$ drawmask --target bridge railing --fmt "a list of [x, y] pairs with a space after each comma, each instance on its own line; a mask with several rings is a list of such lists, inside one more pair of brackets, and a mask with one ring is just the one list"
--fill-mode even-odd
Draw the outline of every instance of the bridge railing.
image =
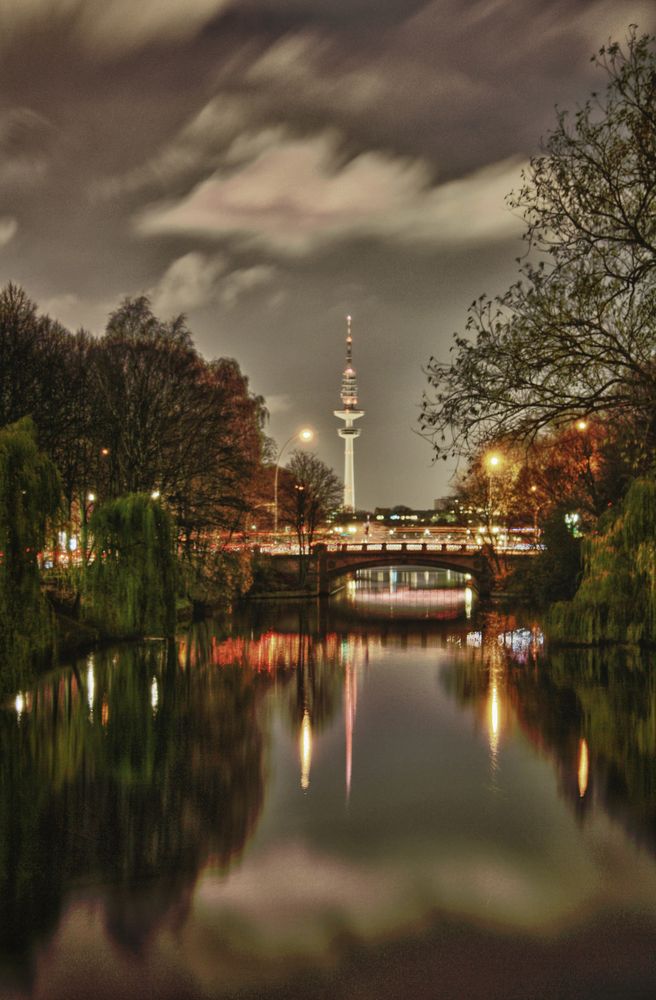
[[467, 553], [478, 552], [482, 550], [482, 545], [470, 543], [398, 542], [362, 543], [343, 542], [339, 543], [325, 543], [325, 550], [331, 552], [354, 553], [406, 552], [432, 552], [436, 553], [457, 552]]
[[[451, 542], [369, 542], [365, 543], [349, 542], [323, 542], [313, 546], [313, 552], [322, 551], [354, 554], [409, 553], [476, 554], [484, 551], [487, 546], [472, 542], [455, 543]], [[261, 544], [241, 547], [258, 551], [264, 554], [298, 556], [298, 546], [288, 542], [284, 544]], [[498, 555], [535, 555], [540, 549], [528, 543], [521, 543], [513, 545], [506, 545], [497, 549]]]
[[[409, 552], [458, 553], [468, 554], [483, 552], [487, 546], [474, 542], [453, 543], [449, 542], [384, 542], [366, 543], [344, 542], [334, 543], [323, 543], [321, 547], [330, 552], [354, 553]], [[500, 554], [523, 554], [532, 553], [537, 550], [526, 542], [497, 549]]]

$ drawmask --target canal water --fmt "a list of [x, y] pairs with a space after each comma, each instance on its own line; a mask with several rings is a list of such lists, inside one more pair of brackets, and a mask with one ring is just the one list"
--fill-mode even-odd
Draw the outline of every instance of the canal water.
[[231, 625], [205, 622], [180, 633], [175, 646], [156, 640], [104, 649], [31, 682], [7, 699], [0, 713], [0, 996], [2, 1000], [104, 998], [284, 1000], [391, 1000], [395, 998], [652, 998], [656, 993], [656, 679], [653, 657], [635, 650], [547, 652], [538, 622], [504, 613], [481, 613], [464, 578], [398, 569], [360, 576], [327, 604], [261, 606], [239, 613]]

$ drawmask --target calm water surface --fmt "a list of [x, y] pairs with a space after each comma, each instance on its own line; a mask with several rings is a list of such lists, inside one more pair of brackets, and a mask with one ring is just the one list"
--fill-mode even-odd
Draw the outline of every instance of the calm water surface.
[[479, 615], [461, 579], [402, 570], [359, 578], [328, 605], [259, 607], [227, 629], [207, 622], [181, 633], [174, 649], [157, 640], [103, 650], [39, 679], [10, 697], [0, 713], [0, 997], [5, 998], [181, 998], [322, 998], [652, 998], [656, 993], [656, 675], [652, 653], [571, 651], [546, 657], [538, 625], [499, 614]]

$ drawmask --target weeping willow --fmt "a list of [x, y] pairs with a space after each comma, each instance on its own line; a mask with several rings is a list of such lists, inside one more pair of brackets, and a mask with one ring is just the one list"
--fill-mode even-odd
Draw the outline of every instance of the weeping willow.
[[13, 674], [35, 654], [42, 654], [55, 645], [55, 626], [53, 614], [41, 590], [37, 555], [45, 546], [48, 531], [60, 508], [61, 489], [57, 470], [48, 457], [39, 451], [35, 427], [30, 418], [25, 418], [0, 430], [0, 673], [3, 685], [12, 683]]
[[592, 644], [606, 642], [627, 642], [656, 643], [656, 482], [651, 479], [639, 479], [632, 484], [619, 511], [602, 526], [602, 532], [583, 543], [584, 573], [580, 587], [572, 600], [554, 605], [549, 616], [549, 636], [558, 641]]
[[173, 535], [170, 516], [161, 504], [147, 495], [136, 493], [106, 503], [93, 512], [89, 527], [93, 540], [93, 558], [88, 569], [85, 584], [84, 615], [112, 636], [135, 636], [150, 633], [172, 635], [175, 627], [176, 573]]

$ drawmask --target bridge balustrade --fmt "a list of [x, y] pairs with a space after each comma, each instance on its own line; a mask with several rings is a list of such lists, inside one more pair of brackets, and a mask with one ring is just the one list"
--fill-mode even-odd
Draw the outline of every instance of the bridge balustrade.
[[481, 545], [473, 543], [418, 543], [396, 542], [370, 543], [343, 543], [329, 543], [325, 546], [327, 551], [332, 552], [370, 553], [379, 552], [419, 552], [464, 553], [478, 552], [482, 549]]

